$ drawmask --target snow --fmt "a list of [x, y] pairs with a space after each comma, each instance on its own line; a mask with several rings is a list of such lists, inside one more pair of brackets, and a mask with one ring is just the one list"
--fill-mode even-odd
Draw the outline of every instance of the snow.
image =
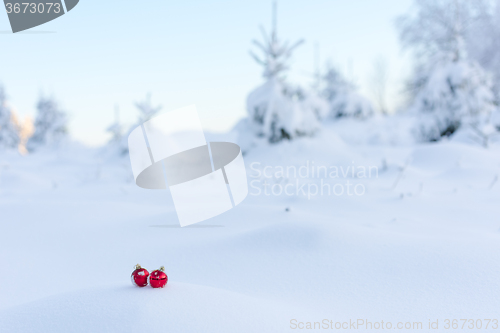
[[[429, 321], [439, 319], [441, 331], [446, 319], [495, 319], [500, 305], [500, 288], [498, 284], [500, 252], [500, 229], [499, 214], [500, 185], [497, 181], [500, 167], [499, 147], [494, 145], [487, 149], [477, 145], [449, 141], [432, 144], [384, 144], [348, 143], [334, 132], [333, 127], [325, 129], [315, 137], [256, 147], [244, 155], [250, 182], [257, 180], [277, 184], [310, 184], [351, 182], [365, 186], [365, 195], [255, 195], [255, 188], [250, 187], [250, 195], [239, 206], [217, 217], [186, 228], [180, 228], [169, 192], [140, 189], [133, 184], [129, 163], [126, 158], [110, 157], [104, 152], [71, 145], [54, 151], [21, 156], [12, 152], [0, 154], [0, 259], [3, 269], [0, 278], [0, 332], [133, 332], [150, 329], [180, 332], [278, 332], [290, 330], [290, 320], [310, 322], [326, 319], [340, 322], [358, 319], [391, 322], [421, 321], [425, 328]], [[308, 161], [316, 166], [378, 166], [378, 177], [356, 178], [347, 173], [346, 178], [256, 177], [251, 165], [304, 167]], [[137, 262], [151, 271], [164, 264], [170, 280], [164, 289], [135, 288], [128, 279]]]
[[271, 301], [262, 304], [262, 300], [248, 296], [215, 288], [177, 282], [169, 284], [167, 289], [137, 288], [122, 283], [113, 287], [82, 290], [45, 298], [2, 312], [3, 332], [24, 332], [31, 331], [35, 328], [48, 332], [135, 332], [144, 330], [181, 332], [189, 330], [194, 332], [211, 331], [216, 332], [221, 322], [230, 327], [246, 332], [252, 332], [279, 329], [276, 319], [281, 317], [286, 318], [287, 312], [293, 312], [293, 307]]

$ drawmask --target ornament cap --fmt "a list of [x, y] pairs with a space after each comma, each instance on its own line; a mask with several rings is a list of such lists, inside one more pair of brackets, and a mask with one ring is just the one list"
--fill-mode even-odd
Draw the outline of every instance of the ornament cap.
[[138, 269], [142, 269], [142, 268], [140, 264], [136, 264], [135, 267], [135, 269], [140, 270]]
[[165, 270], [164, 266], [161, 266], [159, 270], [163, 272], [165, 272]]

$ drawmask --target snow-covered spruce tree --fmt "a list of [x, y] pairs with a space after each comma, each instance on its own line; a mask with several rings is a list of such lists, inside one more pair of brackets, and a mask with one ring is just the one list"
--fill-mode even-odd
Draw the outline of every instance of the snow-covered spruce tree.
[[365, 119], [370, 117], [374, 114], [374, 110], [369, 100], [358, 93], [354, 84], [348, 82], [340, 72], [335, 68], [333, 66], [329, 65], [323, 77], [323, 85], [322, 94], [329, 103], [329, 117], [334, 118], [351, 117], [361, 119]]
[[58, 144], [66, 138], [68, 133], [67, 124], [68, 119], [66, 113], [60, 109], [54, 98], [41, 96], [37, 104], [37, 112], [34, 124], [34, 135], [28, 140], [27, 147], [28, 151], [34, 151], [43, 146], [54, 146]]
[[500, 39], [500, 1], [496, 0], [474, 0], [473, 15], [469, 23], [467, 35], [465, 37], [466, 49], [471, 59], [475, 60], [484, 68], [493, 74], [493, 80], [494, 90], [497, 102], [500, 102], [500, 46], [498, 42]]
[[495, 110], [493, 88], [491, 77], [476, 62], [461, 60], [450, 60], [435, 68], [428, 77], [425, 84], [416, 96], [410, 109], [421, 118], [418, 127], [418, 134], [424, 141], [436, 141], [446, 136], [451, 136], [460, 128], [469, 128], [477, 135], [483, 145], [487, 145], [487, 137], [490, 126], [489, 122], [491, 113]]
[[106, 131], [111, 134], [111, 138], [109, 142], [109, 143], [114, 144], [120, 142], [123, 138], [123, 126], [120, 121], [119, 114], [119, 109], [117, 105], [115, 108], [115, 119], [113, 123], [108, 127]]
[[414, 96], [410, 111], [419, 117], [416, 133], [422, 141], [436, 141], [453, 134], [459, 129], [470, 129], [481, 141], [483, 145], [487, 145], [490, 128], [490, 115], [495, 109], [493, 87], [491, 76], [476, 62], [468, 58], [464, 39], [470, 19], [470, 3], [463, 0], [416, 0], [417, 10], [416, 16], [407, 16], [400, 19], [401, 38], [405, 46], [413, 48], [424, 61], [417, 66], [419, 73], [411, 85]]
[[13, 114], [10, 108], [7, 103], [6, 95], [4, 87], [0, 84], [0, 149], [17, 149], [19, 145], [20, 141], [19, 133], [19, 129], [14, 120]]
[[[475, 60], [484, 68], [492, 73], [493, 85], [493, 91], [495, 95], [495, 101], [496, 105], [500, 105], [500, 45], [498, 42], [500, 39], [500, 1], [496, 0], [492, 1], [488, 0], [476, 0], [474, 3], [474, 11], [475, 15], [472, 23], [469, 28], [470, 32], [466, 35], [466, 41], [467, 51], [471, 58]], [[493, 112], [491, 120], [491, 130], [497, 134], [500, 132], [500, 109], [496, 108]]]
[[[117, 142], [118, 149], [120, 155], [124, 155], [128, 154], [128, 137], [132, 131], [138, 126], [140, 126], [145, 122], [149, 120], [154, 116], [162, 109], [162, 105], [153, 106], [151, 99], [151, 94], [147, 94], [146, 98], [140, 102], [136, 102], [135, 105], [139, 112], [137, 122], [132, 125], [126, 132], [126, 135], [117, 135], [121, 138]], [[117, 120], [108, 130], [118, 131], [119, 132], [123, 129]], [[116, 144], [112, 140], [111, 143]]]
[[151, 94], [147, 94], [147, 95], [144, 101], [139, 102], [135, 103], [136, 108], [139, 110], [139, 115], [138, 124], [142, 124], [150, 119], [159, 112], [162, 108], [162, 106], [159, 106], [161, 105], [154, 107], [151, 101]]
[[117, 155], [121, 156], [127, 154], [128, 150], [128, 146], [127, 137], [125, 137], [124, 127], [120, 120], [119, 113], [119, 109], [117, 105], [115, 108], [115, 117], [114, 121], [106, 130], [111, 136], [106, 147], [104, 149], [108, 152], [113, 155]]
[[289, 67], [288, 63], [293, 52], [304, 41], [300, 40], [295, 43], [282, 42], [278, 39], [276, 29], [276, 4], [274, 4], [274, 17], [273, 28], [269, 36], [262, 27], [263, 43], [254, 39], [253, 44], [263, 53], [262, 58], [252, 52], [250, 53], [257, 63], [262, 65], [265, 83], [254, 90], [248, 95], [247, 102], [248, 122], [253, 133], [259, 137], [266, 138], [271, 144], [285, 139], [290, 139], [301, 136], [308, 136], [314, 134], [319, 128], [319, 119], [324, 113], [325, 103], [315, 95], [301, 88], [287, 83], [285, 79], [285, 74]]

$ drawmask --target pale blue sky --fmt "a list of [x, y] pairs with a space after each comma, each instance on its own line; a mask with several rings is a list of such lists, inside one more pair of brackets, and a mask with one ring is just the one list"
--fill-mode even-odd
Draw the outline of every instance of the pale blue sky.
[[[161, 1], [157, 0], [127, 1], [82, 0], [75, 9], [58, 19], [30, 30], [31, 33], [0, 34], [0, 81], [5, 85], [12, 104], [20, 115], [34, 115], [36, 101], [40, 93], [53, 94], [70, 115], [70, 129], [74, 138], [89, 144], [99, 144], [107, 141], [106, 127], [113, 121], [115, 104], [119, 105], [124, 123], [133, 123], [136, 117], [134, 102], [143, 99], [148, 92], [152, 93], [154, 103], [161, 104], [166, 111], [196, 103], [204, 129], [214, 131], [229, 130], [245, 113], [245, 100], [248, 93], [262, 82], [261, 69], [248, 55], [252, 38], [260, 38], [259, 24], [270, 30], [272, 0]], [[398, 106], [397, 92], [410, 69], [409, 57], [401, 51], [393, 19], [407, 11], [412, 0], [280, 0], [278, 4], [278, 35], [283, 39], [295, 40], [303, 37], [307, 41], [294, 53], [292, 70], [289, 77], [292, 82], [309, 85], [314, 70], [315, 44], [319, 44], [321, 60], [330, 59], [360, 86], [361, 91], [371, 98], [370, 78], [375, 59], [384, 57], [389, 65], [391, 108]], [[0, 11], [0, 32], [10, 31], [6, 11]], [[32, 33], [49, 30], [54, 33]]]

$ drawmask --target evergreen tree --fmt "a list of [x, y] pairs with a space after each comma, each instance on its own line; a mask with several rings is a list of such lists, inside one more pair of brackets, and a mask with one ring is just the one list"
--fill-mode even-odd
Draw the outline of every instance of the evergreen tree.
[[117, 105], [115, 108], [115, 121], [107, 128], [107, 132], [111, 134], [110, 144], [111, 143], [115, 143], [120, 142], [123, 138], [123, 126], [120, 121], [119, 114], [119, 109]]
[[476, 0], [472, 2], [473, 6], [472, 10], [473, 14], [468, 26], [467, 33], [465, 39], [466, 48], [470, 58], [476, 61], [486, 70], [493, 74], [493, 85], [497, 103], [500, 101], [500, 47], [498, 43], [500, 36], [500, 0]]
[[424, 61], [418, 64], [418, 74], [410, 86], [413, 90], [414, 98], [409, 110], [420, 118], [417, 127], [417, 132], [420, 138], [425, 141], [437, 141], [443, 137], [452, 135], [460, 128], [468, 128], [483, 137], [483, 145], [488, 143], [484, 140], [488, 135], [490, 124], [490, 115], [496, 109], [491, 76], [476, 62], [468, 57], [466, 50], [465, 41], [469, 24], [472, 16], [470, 7], [471, 3], [463, 0], [416, 0], [417, 8], [416, 16], [410, 15], [400, 18], [401, 38], [405, 46], [413, 48]]
[[7, 103], [7, 101], [4, 87], [0, 85], [0, 147], [4, 149], [17, 149], [20, 142], [19, 133], [19, 129], [14, 120], [14, 115]]
[[329, 103], [329, 117], [334, 118], [351, 117], [361, 119], [365, 119], [372, 116], [374, 112], [373, 108], [369, 100], [360, 95], [353, 84], [347, 81], [337, 69], [329, 65], [327, 70], [323, 77], [323, 85], [322, 94]]
[[263, 42], [253, 40], [254, 45], [264, 54], [260, 57], [251, 52], [251, 55], [257, 63], [263, 67], [263, 76], [266, 82], [250, 93], [247, 99], [247, 110], [249, 117], [249, 125], [255, 135], [266, 138], [271, 143], [306, 135], [312, 135], [319, 127], [318, 119], [324, 112], [325, 104], [313, 94], [299, 87], [288, 84], [285, 80], [285, 74], [289, 67], [289, 61], [294, 50], [303, 43], [302, 39], [292, 44], [280, 41], [277, 36], [276, 25], [276, 3], [274, 3], [274, 16], [273, 28], [269, 36], [262, 27]]
[[142, 124], [150, 119], [159, 112], [162, 108], [162, 106], [153, 106], [151, 100], [151, 94], [149, 93], [146, 97], [144, 101], [139, 102], [135, 103], [136, 108], [139, 110], [139, 115], [138, 124]]
[[143, 123], [149, 120], [153, 117], [162, 109], [162, 105], [153, 106], [151, 99], [151, 94], [147, 94], [146, 98], [140, 102], [136, 102], [135, 105], [139, 112], [137, 122], [132, 125], [126, 133], [126, 135], [120, 135], [123, 128], [118, 119], [108, 130], [113, 132], [118, 144], [119, 154], [124, 155], [128, 154], [128, 137], [133, 130], [139, 126], [143, 125]]
[[53, 146], [58, 144], [66, 138], [68, 133], [67, 124], [67, 116], [65, 112], [60, 109], [57, 103], [53, 98], [41, 96], [37, 104], [37, 112], [34, 125], [35, 128], [33, 136], [28, 140], [27, 147], [28, 151], [33, 151], [43, 146]]
[[[469, 127], [482, 137], [487, 135], [486, 131], [489, 126], [490, 114], [495, 110], [493, 86], [490, 76], [475, 62], [462, 60], [450, 60], [435, 68], [430, 74], [421, 90], [417, 95], [411, 108], [420, 118], [418, 133], [421, 139], [428, 141], [436, 141], [445, 136], [449, 136], [456, 132], [460, 127]], [[483, 137], [483, 145], [488, 144]]]

